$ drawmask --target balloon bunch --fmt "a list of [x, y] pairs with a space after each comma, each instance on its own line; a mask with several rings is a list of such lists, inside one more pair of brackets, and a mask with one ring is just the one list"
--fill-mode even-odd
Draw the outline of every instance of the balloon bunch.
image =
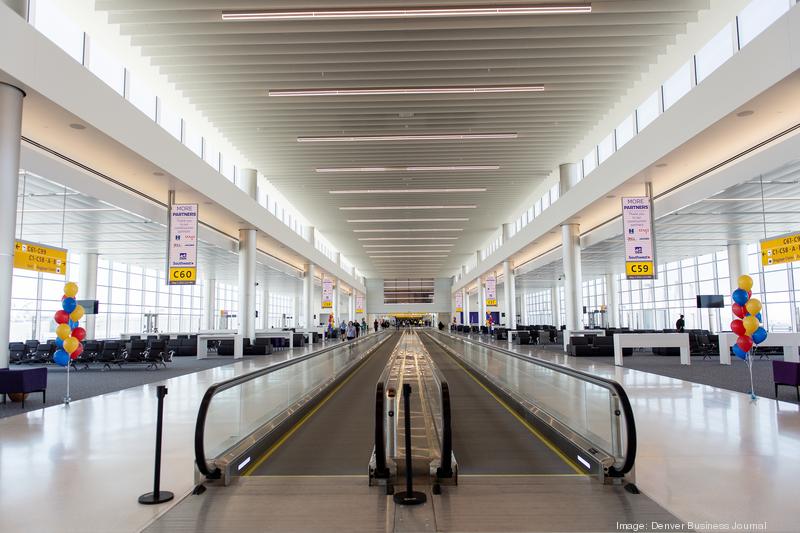
[[79, 322], [85, 312], [83, 307], [77, 303], [75, 297], [78, 292], [78, 286], [73, 282], [67, 282], [64, 287], [64, 295], [62, 299], [62, 309], [55, 312], [54, 319], [57, 324], [56, 329], [56, 341], [57, 349], [53, 357], [55, 363], [61, 366], [68, 366], [70, 361], [78, 358], [83, 351], [82, 342], [86, 335], [85, 329], [79, 326]]
[[731, 330], [739, 337], [733, 347], [733, 354], [746, 361], [754, 345], [760, 344], [766, 340], [767, 332], [761, 324], [762, 320], [761, 314], [762, 304], [758, 299], [752, 297], [751, 291], [753, 284], [752, 278], [747, 275], [743, 275], [738, 278], [738, 288], [732, 293], [732, 312], [737, 318], [731, 322]]

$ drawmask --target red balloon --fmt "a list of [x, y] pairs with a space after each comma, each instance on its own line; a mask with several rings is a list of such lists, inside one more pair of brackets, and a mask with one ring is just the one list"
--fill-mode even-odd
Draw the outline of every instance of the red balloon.
[[752, 339], [748, 336], [739, 336], [736, 343], [742, 351], [748, 352], [752, 347], [753, 343]]
[[56, 323], [60, 324], [64, 324], [69, 322], [69, 313], [63, 310], [59, 310], [55, 312], [54, 319]]
[[[737, 319], [732, 321], [730, 325], [731, 329], [736, 335], [741, 337], [746, 335], [746, 331], [742, 321], [743, 320]], [[73, 337], [74, 335], [74, 329], [73, 331]]]
[[82, 341], [85, 339], [86, 335], [86, 330], [82, 327], [77, 327], [72, 330], [71, 336], [76, 338], [78, 341]]
[[744, 318], [746, 314], [746, 309], [742, 306], [736, 303], [732, 303], [732, 311], [734, 315], [740, 318]]
[[70, 358], [73, 360], [77, 359], [82, 353], [84, 348], [83, 349], [83, 344], [79, 343], [77, 348], [70, 354]]

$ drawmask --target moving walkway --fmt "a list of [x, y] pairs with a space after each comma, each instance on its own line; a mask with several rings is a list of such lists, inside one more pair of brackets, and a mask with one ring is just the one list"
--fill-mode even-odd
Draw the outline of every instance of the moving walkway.
[[[381, 531], [532, 530], [615, 531], [618, 522], [657, 520], [679, 522], [630, 484], [637, 445], [631, 405], [619, 384], [554, 364], [432, 330], [401, 333], [381, 332], [350, 343], [343, 343], [210, 387], [197, 421], [197, 490], [151, 526], [149, 531], [267, 531], [272, 530]], [[411, 471], [407, 469], [402, 421], [406, 414], [397, 392], [410, 383], [416, 403], [409, 403]], [[418, 491], [424, 493], [424, 504], [410, 507], [395, 499], [408, 470]]]

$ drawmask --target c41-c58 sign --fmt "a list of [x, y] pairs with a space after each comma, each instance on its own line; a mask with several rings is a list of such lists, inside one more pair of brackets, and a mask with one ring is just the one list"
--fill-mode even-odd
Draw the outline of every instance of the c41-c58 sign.
[[760, 245], [762, 265], [767, 266], [788, 263], [796, 261], [800, 259], [800, 233], [791, 233], [768, 239], [761, 240]]
[[59, 275], [66, 276], [67, 262], [67, 250], [26, 241], [16, 240], [13, 265], [16, 268]]
[[624, 235], [626, 272], [627, 279], [652, 279], [656, 278], [655, 265], [655, 245], [652, 224], [652, 202], [649, 197], [622, 197], [623, 231]]
[[172, 204], [170, 209], [169, 226], [168, 277], [167, 284], [172, 285], [191, 285], [196, 284], [196, 276], [198, 208], [198, 204]]

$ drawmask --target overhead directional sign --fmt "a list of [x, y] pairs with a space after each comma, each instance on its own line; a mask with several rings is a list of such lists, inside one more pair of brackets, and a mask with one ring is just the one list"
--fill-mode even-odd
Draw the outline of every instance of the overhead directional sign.
[[28, 241], [16, 240], [13, 265], [16, 268], [59, 275], [66, 276], [67, 264], [67, 250]]
[[760, 246], [762, 262], [762, 266], [767, 266], [788, 263], [800, 260], [800, 233], [790, 233], [760, 241]]
[[170, 209], [169, 226], [168, 276], [167, 283], [171, 285], [196, 285], [197, 271], [197, 240], [198, 204], [172, 204]]
[[486, 302], [486, 306], [497, 306], [496, 279], [496, 275], [492, 273], [487, 276], [485, 283]]
[[640, 197], [622, 197], [623, 228], [625, 247], [626, 279], [652, 279], [656, 278], [655, 261], [655, 241], [652, 220], [652, 201], [647, 195]]
[[455, 293], [455, 311], [458, 312], [463, 312], [463, 292], [459, 290], [459, 291]]
[[333, 309], [333, 280], [329, 278], [324, 277], [322, 281], [322, 309]]

